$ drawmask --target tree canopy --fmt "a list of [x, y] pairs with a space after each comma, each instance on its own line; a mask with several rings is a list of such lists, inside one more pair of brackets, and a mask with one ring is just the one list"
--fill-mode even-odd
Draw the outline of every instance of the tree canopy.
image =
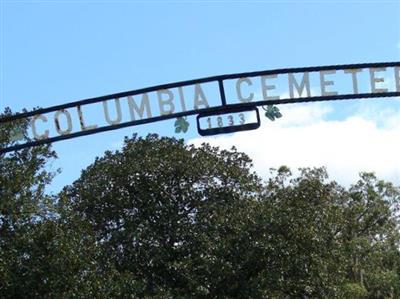
[[399, 206], [400, 190], [391, 183], [380, 180], [370, 173], [361, 173], [359, 181], [346, 188], [329, 179], [325, 168], [305, 168], [293, 173], [286, 166], [273, 170], [268, 178], [262, 178], [253, 172], [251, 158], [235, 149], [224, 150], [205, 144], [198, 147], [185, 144], [183, 140], [149, 135], [145, 138], [135, 136], [126, 139], [121, 150], [107, 152], [83, 171], [78, 179], [55, 196], [46, 195], [44, 190], [54, 174], [45, 165], [56, 154], [47, 146], [32, 148], [0, 157], [0, 205], [0, 294], [6, 298], [353, 298], [400, 298]]

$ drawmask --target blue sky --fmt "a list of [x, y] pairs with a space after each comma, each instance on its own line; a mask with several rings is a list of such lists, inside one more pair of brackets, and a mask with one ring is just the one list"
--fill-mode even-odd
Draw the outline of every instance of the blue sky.
[[[36, 107], [47, 107], [72, 101], [165, 83], [222, 74], [290, 67], [392, 61], [400, 61], [400, 1], [179, 1], [11, 1], [1, 0], [1, 51], [0, 110], [9, 105], [14, 111]], [[354, 101], [343, 103], [324, 103], [293, 106], [291, 111], [285, 111], [290, 117], [289, 126], [311, 137], [317, 125], [330, 131], [333, 139], [345, 124], [361, 128], [359, 132], [372, 132], [363, 141], [382, 145], [349, 168], [332, 169], [333, 176], [344, 182], [352, 180], [353, 176], [346, 177], [347, 173], [363, 170], [374, 170], [384, 177], [400, 184], [400, 165], [396, 162], [377, 161], [370, 165], [371, 156], [386, 156], [386, 142], [394, 152], [400, 149], [398, 142], [391, 144], [393, 138], [399, 139], [400, 99]], [[53, 144], [60, 157], [51, 167], [62, 167], [62, 174], [55, 179], [49, 191], [56, 191], [79, 176], [80, 171], [106, 150], [118, 148], [124, 136], [138, 132], [141, 136], [153, 132], [169, 136], [174, 136], [173, 120], [159, 123], [129, 128], [61, 142]], [[297, 167], [313, 165], [306, 154], [311, 148], [305, 148], [304, 159], [286, 153], [275, 160]], [[246, 132], [207, 140], [219, 146], [238, 145], [249, 136]], [[329, 153], [333, 146], [319, 147], [322, 159], [315, 158], [316, 165], [338, 163]], [[262, 153], [253, 153], [250, 148], [245, 147], [256, 161], [258, 170], [276, 166], [273, 160], [262, 160]], [[192, 118], [189, 134], [175, 136], [184, 137], [191, 142], [200, 142]], [[285, 145], [293, 132], [284, 130], [283, 124], [275, 133]], [[256, 140], [268, 133], [268, 122], [264, 121], [262, 131], [254, 132]], [[299, 121], [299, 115], [305, 115], [314, 121]], [[347, 146], [342, 139], [337, 139], [335, 144]], [[298, 165], [289, 161], [302, 161], [306, 165]], [[376, 139], [368, 141], [376, 130]], [[309, 139], [310, 145], [319, 140]], [[391, 164], [380, 169], [378, 165]], [[353, 155], [359, 156], [357, 147]], [[348, 135], [344, 140], [352, 140]]]

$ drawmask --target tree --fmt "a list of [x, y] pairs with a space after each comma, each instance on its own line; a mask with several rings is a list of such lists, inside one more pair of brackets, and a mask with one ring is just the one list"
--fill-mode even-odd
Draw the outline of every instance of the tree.
[[68, 198], [70, 209], [92, 224], [97, 239], [107, 253], [107, 258], [112, 258], [120, 271], [130, 271], [138, 281], [143, 282], [146, 286], [143, 294], [152, 296], [167, 289], [173, 297], [204, 294], [216, 292], [213, 288], [218, 286], [217, 282], [207, 282], [204, 274], [210, 274], [208, 269], [200, 275], [202, 265], [208, 257], [204, 254], [206, 249], [217, 246], [219, 239], [208, 239], [207, 235], [220, 228], [214, 226], [214, 219], [227, 220], [223, 217], [235, 212], [235, 208], [252, 199], [260, 188], [260, 182], [256, 175], [250, 172], [251, 161], [247, 156], [236, 151], [220, 151], [207, 145], [198, 148], [186, 145], [180, 140], [159, 137], [155, 135], [150, 135], [144, 139], [135, 137], [130, 140], [126, 139], [123, 149], [114, 153], [108, 152], [82, 173], [81, 178], [65, 189], [62, 197]]
[[[95, 293], [97, 298], [120, 297], [122, 285], [128, 285], [132, 288], [134, 284], [129, 276], [124, 276], [107, 263], [101, 265], [101, 273], [98, 262], [101, 252], [96, 243], [90, 227], [83, 221], [69, 217], [67, 222], [64, 216], [66, 212], [57, 208], [57, 199], [45, 193], [45, 189], [59, 170], [50, 171], [48, 165], [56, 156], [50, 145], [25, 149], [0, 156], [0, 298], [91, 298]], [[31, 141], [26, 132], [29, 125], [28, 120], [3, 124], [0, 129], [0, 146], [4, 147], [12, 145], [21, 140], [26, 142]], [[10, 109], [6, 109], [2, 116], [8, 116], [12, 114]]]
[[[399, 206], [399, 188], [378, 179], [373, 174], [362, 174], [359, 181], [348, 189], [330, 180], [324, 168], [302, 169], [294, 176], [286, 166], [273, 171], [265, 182], [252, 171], [252, 163], [248, 156], [235, 150], [224, 150], [205, 144], [199, 147], [187, 145], [181, 140], [150, 135], [145, 138], [135, 137], [126, 140], [121, 150], [106, 153], [83, 171], [80, 178], [67, 187], [54, 199], [42, 192], [52, 176], [45, 169], [45, 162], [54, 156], [46, 156], [39, 160], [30, 176], [20, 178], [22, 185], [18, 186], [8, 176], [3, 178], [2, 195], [8, 195], [4, 203], [10, 206], [8, 215], [7, 237], [1, 239], [0, 256], [0, 293], [6, 298], [315, 298], [356, 298], [371, 299], [400, 297]], [[7, 164], [9, 175], [18, 175], [18, 167], [28, 167], [32, 160], [15, 160], [15, 154], [2, 157], [1, 163], [20, 162], [15, 164]], [[15, 212], [23, 209], [33, 202], [37, 203], [28, 215]]]
[[335, 182], [330, 182], [325, 169], [301, 169], [298, 177], [293, 177], [291, 171], [286, 167], [281, 167], [278, 171], [273, 171], [272, 176], [266, 184], [261, 199], [259, 210], [264, 220], [259, 224], [264, 225], [266, 238], [259, 239], [269, 251], [264, 253], [265, 268], [260, 274], [260, 278], [265, 284], [265, 288], [271, 292], [270, 298], [341, 298], [338, 294], [338, 287], [344, 279], [343, 274], [344, 260], [341, 254], [342, 245], [337, 235], [341, 228], [341, 215], [337, 202], [343, 195], [344, 190]]
[[364, 290], [360, 291], [368, 298], [396, 298], [400, 296], [400, 278], [399, 271], [400, 261], [399, 256], [400, 240], [399, 219], [400, 195], [399, 188], [390, 183], [378, 180], [374, 174], [368, 173], [363, 173], [360, 180], [349, 189], [348, 195], [341, 204], [346, 225], [342, 233], [343, 242], [347, 259], [347, 275], [351, 285], [355, 285]]
[[[15, 275], [15, 269], [19, 267], [22, 260], [30, 258], [25, 253], [23, 249], [19, 247], [21, 240], [27, 237], [27, 232], [32, 225], [50, 216], [48, 208], [51, 201], [50, 197], [45, 195], [45, 188], [54, 176], [54, 172], [46, 170], [45, 166], [48, 161], [56, 157], [55, 152], [51, 150], [49, 146], [41, 146], [1, 155], [0, 159], [0, 276], [0, 292], [12, 294], [18, 286], [19, 279]], [[5, 147], [16, 143], [19, 138], [25, 139], [25, 141], [29, 141], [26, 130], [29, 124], [26, 120], [18, 122], [2, 124], [0, 131], [0, 146]], [[12, 114], [10, 109], [6, 109], [2, 116], [8, 116]], [[19, 134], [18, 138], [12, 138]]]
[[[112, 261], [120, 273], [129, 273], [143, 288], [139, 295], [147, 297], [156, 296], [179, 298], [339, 298], [361, 296], [360, 298], [378, 298], [378, 293], [395, 296], [399, 279], [396, 273], [399, 264], [389, 261], [398, 254], [396, 227], [398, 223], [392, 206], [398, 201], [398, 189], [367, 174], [363, 174], [360, 181], [348, 190], [329, 180], [325, 169], [302, 169], [296, 178], [287, 167], [281, 167], [265, 184], [251, 170], [251, 159], [235, 150], [223, 151], [205, 144], [198, 148], [186, 145], [182, 141], [150, 135], [145, 139], [136, 137], [126, 140], [121, 151], [107, 153], [92, 164], [73, 185], [65, 188], [62, 194], [66, 208], [88, 222], [93, 227], [97, 242], [101, 244], [107, 261]], [[375, 240], [374, 248], [359, 240]], [[361, 260], [363, 280], [359, 279]], [[375, 238], [378, 232], [386, 238]]]
[[[44, 146], [36, 147], [1, 155], [0, 164], [0, 232], [3, 241], [8, 238], [12, 237], [18, 229], [34, 221], [39, 217], [45, 217], [46, 210], [42, 208], [46, 206], [46, 202], [50, 199], [44, 193], [46, 185], [49, 184], [55, 173], [45, 169], [46, 163], [51, 159], [57, 158], [55, 152], [48, 146]], [[25, 122], [7, 123], [0, 128], [0, 147], [4, 147], [17, 143], [10, 138], [13, 137], [12, 132], [19, 132], [26, 141], [31, 141], [25, 132], [29, 124], [26, 120]], [[2, 116], [11, 115], [11, 111], [7, 108]]]

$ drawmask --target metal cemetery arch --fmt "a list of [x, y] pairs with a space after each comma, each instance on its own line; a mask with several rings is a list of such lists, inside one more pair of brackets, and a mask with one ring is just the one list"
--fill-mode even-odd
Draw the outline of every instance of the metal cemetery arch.
[[[208, 135], [254, 129], [258, 127], [260, 122], [257, 106], [320, 101], [390, 97], [400, 96], [400, 62], [387, 62], [385, 63], [372, 63], [322, 66], [299, 68], [290, 68], [223, 75], [160, 85], [73, 102], [5, 117], [0, 119], [0, 126], [11, 122], [16, 123], [22, 120], [28, 120], [34, 133], [32, 140], [21, 144], [14, 144], [8, 147], [0, 149], [0, 154], [29, 147], [117, 129], [132, 126], [193, 115], [198, 115], [197, 120], [198, 130], [201, 135]], [[104, 108], [107, 112], [105, 101], [113, 100], [119, 104], [120, 98], [126, 98], [130, 105], [131, 121], [121, 122], [121, 116], [118, 121], [106, 119], [109, 125], [99, 127], [94, 125], [86, 127], [82, 112], [82, 106], [103, 102]], [[204, 117], [239, 112], [250, 111], [256, 112], [257, 122], [221, 128], [200, 129], [199, 118]], [[178, 89], [183, 107], [182, 97], [182, 88], [194, 85], [196, 101], [194, 109], [176, 112], [172, 101], [174, 96], [170, 89]], [[279, 75], [287, 75], [290, 97], [283, 98], [268, 96], [269, 92], [275, 89], [275, 85], [267, 85], [266, 80], [272, 80]], [[72, 121], [67, 108], [76, 108], [79, 116], [81, 131], [61, 130], [58, 118], [60, 114], [69, 117], [68, 124]], [[347, 80], [352, 83], [352, 91], [343, 93], [326, 90], [335, 88], [334, 81], [328, 80], [328, 76], [334, 75], [337, 71], [343, 71]], [[261, 77], [263, 100], [254, 100], [253, 96], [243, 97], [240, 88], [244, 85], [250, 88], [253, 84], [250, 78]], [[220, 100], [220, 106], [209, 107], [200, 84], [211, 83], [216, 84]], [[35, 123], [39, 121], [43, 124], [49, 124], [48, 119], [43, 114], [55, 112], [54, 120], [59, 136], [49, 137], [49, 129], [39, 136], [36, 132]], [[236, 80], [236, 87], [239, 103], [227, 103], [225, 81]], [[383, 83], [385, 79], [380, 72], [384, 72], [387, 68], [393, 68], [394, 72], [393, 77], [395, 84], [394, 91], [386, 88], [379, 88], [379, 84]], [[153, 116], [146, 109], [150, 109], [147, 93], [157, 92], [160, 110], [159, 115]], [[357, 76], [367, 68], [369, 72], [370, 91], [359, 91]], [[319, 81], [321, 93], [313, 96], [310, 91], [309, 73], [319, 72]], [[139, 109], [132, 96], [142, 95], [142, 101]], [[303, 73], [302, 82], [298, 82], [294, 75]], [[140, 119], [135, 119], [135, 112], [140, 115]], [[148, 117], [143, 117], [145, 109]], [[171, 109], [165, 110], [166, 104]], [[297, 92], [297, 96], [294, 95], [294, 88]], [[302, 96], [305, 91], [306, 96]], [[163, 98], [167, 94], [167, 99]], [[204, 107], [200, 108], [201, 103]]]

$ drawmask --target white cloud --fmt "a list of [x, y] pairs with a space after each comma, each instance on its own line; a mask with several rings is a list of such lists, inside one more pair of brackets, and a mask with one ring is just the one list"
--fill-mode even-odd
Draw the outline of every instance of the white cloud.
[[342, 120], [328, 120], [327, 117], [332, 111], [331, 105], [324, 103], [306, 104], [285, 106], [281, 108], [283, 117], [275, 122], [271, 122], [264, 118], [261, 126], [258, 130], [191, 140], [190, 142], [198, 145], [205, 142], [228, 149], [234, 146], [240, 151], [247, 153], [254, 160], [255, 170], [261, 175], [268, 175], [268, 169], [272, 167], [276, 168], [282, 165], [287, 165], [293, 169], [300, 167], [327, 166], [330, 177], [343, 184], [348, 185], [356, 181], [360, 171], [373, 171], [381, 178], [388, 180], [400, 185], [400, 109], [387, 109], [378, 113], [365, 108]]

